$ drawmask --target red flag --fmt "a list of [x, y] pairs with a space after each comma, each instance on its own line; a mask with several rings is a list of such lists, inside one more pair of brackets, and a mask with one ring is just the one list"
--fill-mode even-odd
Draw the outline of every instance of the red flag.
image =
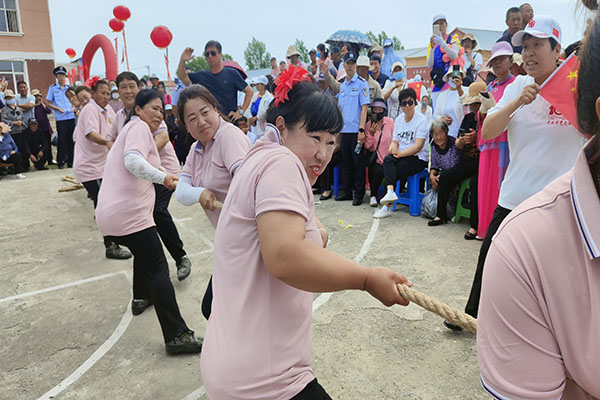
[[540, 95], [550, 103], [566, 119], [575, 127], [578, 129], [577, 120], [577, 110], [576, 106], [577, 100], [577, 84], [578, 78], [579, 62], [574, 52], [567, 58], [541, 86]]
[[411, 88], [415, 90], [417, 97], [417, 98], [420, 102], [421, 96], [421, 92], [423, 84], [423, 82], [421, 81], [414, 81], [416, 82], [411, 82], [407, 84], [408, 88]]

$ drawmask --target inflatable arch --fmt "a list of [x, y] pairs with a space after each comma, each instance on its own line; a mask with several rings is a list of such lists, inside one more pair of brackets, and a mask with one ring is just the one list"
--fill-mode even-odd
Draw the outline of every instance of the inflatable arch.
[[98, 49], [102, 49], [105, 61], [106, 77], [109, 80], [115, 80], [118, 74], [118, 65], [116, 52], [110, 40], [104, 34], [98, 34], [93, 36], [85, 47], [82, 57], [82, 77], [84, 82], [88, 80], [90, 76], [90, 66], [93, 58]]

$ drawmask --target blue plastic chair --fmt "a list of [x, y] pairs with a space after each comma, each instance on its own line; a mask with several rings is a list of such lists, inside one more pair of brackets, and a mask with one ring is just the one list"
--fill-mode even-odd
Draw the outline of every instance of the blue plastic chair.
[[409, 206], [409, 214], [412, 216], [419, 216], [421, 213], [421, 204], [424, 194], [420, 192], [420, 181], [424, 179], [426, 183], [426, 189], [429, 189], [429, 173], [426, 169], [418, 173], [408, 177], [407, 191], [403, 193], [400, 193], [400, 180], [396, 184], [395, 192], [398, 198], [393, 204], [393, 211], [397, 211], [397, 205], [405, 205]]

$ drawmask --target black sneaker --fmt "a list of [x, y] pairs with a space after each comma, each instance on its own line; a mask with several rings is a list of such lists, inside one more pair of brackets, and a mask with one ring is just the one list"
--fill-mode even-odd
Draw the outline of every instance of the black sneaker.
[[153, 304], [150, 300], [137, 299], [133, 299], [131, 305], [131, 310], [133, 315], [138, 315], [144, 312], [146, 308], [147, 308]]
[[114, 243], [113, 243], [108, 247], [106, 249], [105, 254], [106, 258], [113, 259], [122, 259], [120, 260], [128, 259], [132, 257], [132, 255], [128, 250], [121, 248], [118, 244]]
[[180, 258], [180, 259], [176, 261], [177, 271], [177, 276], [179, 281], [181, 281], [185, 279], [190, 275], [191, 271], [191, 262], [186, 254]]
[[444, 326], [449, 329], [455, 332], [462, 332], [463, 330], [463, 328], [457, 325], [453, 324], [446, 320], [444, 320], [443, 323]]
[[359, 206], [363, 204], [363, 199], [362, 197], [360, 198], [357, 197], [353, 199], [352, 205], [355, 206]]
[[335, 201], [345, 201], [352, 200], [353, 198], [351, 193], [349, 194], [341, 194], [336, 197], [335, 196]]
[[195, 337], [193, 331], [187, 331], [177, 336], [166, 342], [165, 346], [166, 348], [166, 352], [171, 355], [175, 354], [190, 353], [200, 353], [202, 348], [202, 339]]

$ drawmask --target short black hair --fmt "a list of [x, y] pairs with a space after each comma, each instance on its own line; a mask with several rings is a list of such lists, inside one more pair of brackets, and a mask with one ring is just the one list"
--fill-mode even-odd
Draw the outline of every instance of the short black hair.
[[27, 83], [23, 80], [19, 80], [17, 83], [17, 89], [19, 85], [23, 84], [27, 86]]
[[147, 80], [145, 78], [141, 78], [139, 81], [139, 83], [142, 83], [147, 84]]
[[506, 13], [506, 21], [508, 21], [510, 14], [515, 13], [521, 13], [521, 11], [519, 7], [512, 7], [508, 9]]
[[270, 61], [271, 61], [275, 60], [276, 62], [276, 57], [271, 57]]
[[118, 88], [120, 84], [123, 80], [130, 80], [135, 81], [137, 86], [139, 87], [140, 81], [137, 75], [132, 72], [128, 71], [124, 71], [119, 74], [116, 79], [116, 84]]
[[382, 59], [381, 58], [378, 54], [372, 54], [370, 57], [370, 61], [377, 61], [381, 64]]
[[524, 3], [520, 5], [519, 8], [521, 10], [526, 6], [528, 6], [533, 9], [533, 8], [530, 3]]
[[406, 98], [410, 98], [417, 102], [417, 96], [416, 91], [412, 88], [407, 88], [405, 89], [404, 89], [398, 93], [398, 101], [401, 102]]
[[222, 53], [222, 47], [220, 43], [218, 41], [214, 40], [210, 40], [206, 43], [205, 47], [205, 51], [209, 48], [213, 47], [217, 49], [218, 53]]
[[[333, 134], [339, 133], [343, 126], [343, 120], [341, 112], [336, 100], [331, 96], [319, 91], [317, 86], [309, 82], [300, 82], [288, 92], [288, 100], [273, 107], [268, 110], [266, 119], [268, 123], [275, 125], [276, 119], [280, 116], [284, 118], [286, 126], [290, 127], [301, 123], [307, 132], [327, 131]], [[274, 105], [275, 101], [271, 103]]]
[[[558, 42], [553, 38], [546, 38], [550, 41], [551, 49], [554, 50], [558, 44]], [[524, 35], [523, 36], [522, 41], [524, 41], [533, 37], [535, 37], [528, 33]]]
[[234, 125], [239, 128], [239, 123], [242, 122], [246, 122], [247, 124], [247, 118], [244, 116], [241, 117], [235, 121], [233, 122], [233, 126]]
[[65, 91], [65, 95], [68, 92], [73, 92], [74, 95], [78, 94], [77, 93], [75, 89], [73, 87], [69, 86], [68, 86]]
[[77, 86], [74, 91], [75, 91], [76, 96], [77, 95], [83, 91], [85, 91], [89, 93], [91, 95], [92, 93], [90, 88], [84, 85], [79, 85], [81, 86]]

